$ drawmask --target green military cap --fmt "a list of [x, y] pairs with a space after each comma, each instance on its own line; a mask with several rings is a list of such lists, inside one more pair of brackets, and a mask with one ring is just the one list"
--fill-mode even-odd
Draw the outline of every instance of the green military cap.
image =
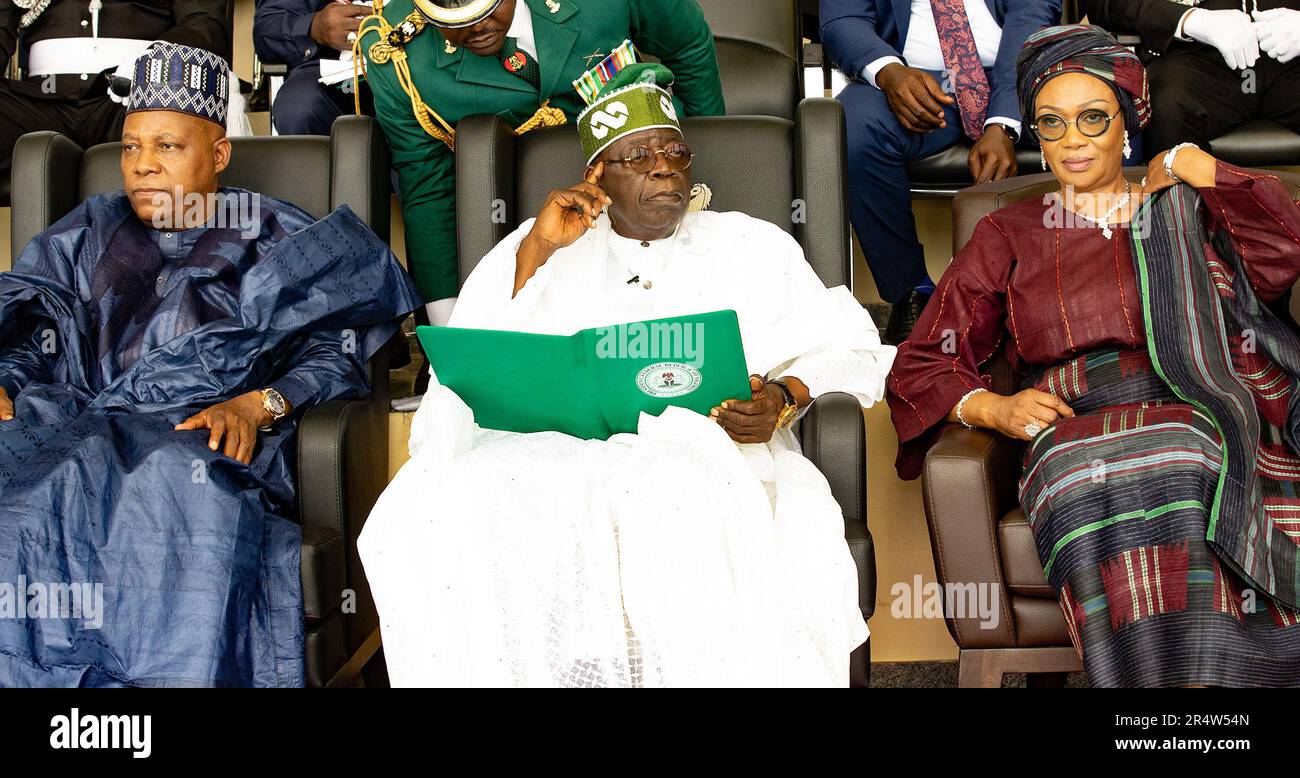
[[577, 118], [580, 141], [588, 164], [607, 147], [626, 135], [650, 129], [663, 128], [680, 129], [680, 124], [670, 94], [665, 88], [673, 83], [674, 77], [669, 69], [657, 63], [636, 63], [624, 67], [602, 88], [595, 99]]
[[472, 26], [492, 14], [503, 0], [412, 0], [415, 7], [424, 17], [437, 26], [445, 28], [456, 28]]

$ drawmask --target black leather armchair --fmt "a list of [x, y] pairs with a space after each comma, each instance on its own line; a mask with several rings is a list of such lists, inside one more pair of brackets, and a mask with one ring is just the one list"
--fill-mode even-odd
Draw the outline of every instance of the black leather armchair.
[[[301, 422], [297, 465], [298, 517], [303, 529], [302, 572], [306, 629], [306, 676], [309, 687], [352, 683], [378, 648], [378, 618], [354, 543], [371, 508], [387, 482], [388, 422], [388, 367], [407, 353], [404, 341], [398, 336], [367, 365], [373, 391], [365, 398], [330, 402], [310, 409]], [[332, 137], [234, 138], [231, 165], [221, 176], [221, 182], [292, 202], [320, 218], [341, 204], [348, 204], [382, 239], [389, 239], [389, 151], [377, 123], [369, 117], [344, 117], [334, 125]], [[25, 134], [16, 144], [13, 169], [12, 248], [15, 259], [27, 242], [91, 194], [121, 189], [120, 143], [100, 144], [84, 151], [69, 139], [52, 131]], [[354, 592], [355, 612], [343, 613], [344, 591]]]
[[800, 26], [801, 14], [796, 0], [699, 0], [713, 34], [728, 115], [766, 115], [793, 119], [802, 95], [802, 78], [801, 71], [803, 48]]
[[[811, 265], [828, 286], [851, 283], [845, 189], [845, 140], [842, 108], [835, 101], [821, 98], [802, 101], [793, 120], [767, 116], [735, 116], [686, 119], [683, 131], [697, 154], [692, 170], [694, 179], [710, 184], [715, 211], [739, 210], [781, 226], [799, 240]], [[523, 220], [535, 214], [551, 189], [572, 184], [583, 169], [583, 159], [573, 126], [537, 130], [518, 137], [496, 115], [469, 116], [458, 125], [456, 162], [459, 271], [462, 284], [483, 256]], [[801, 435], [805, 453], [826, 476], [845, 516], [845, 534], [858, 567], [862, 613], [869, 618], [875, 603], [875, 556], [866, 518], [866, 441], [863, 415], [855, 399], [842, 393], [820, 397], [802, 422]], [[857, 650], [851, 660], [853, 685], [866, 686], [869, 672], [869, 644]], [[798, 200], [803, 200], [806, 221], [797, 224], [791, 217]], [[505, 206], [505, 220], [491, 219], [492, 210]]]
[[1215, 157], [1239, 166], [1284, 166], [1300, 164], [1300, 133], [1291, 130], [1276, 122], [1267, 120], [1253, 120], [1244, 123], [1225, 134], [1211, 141], [1211, 152]]

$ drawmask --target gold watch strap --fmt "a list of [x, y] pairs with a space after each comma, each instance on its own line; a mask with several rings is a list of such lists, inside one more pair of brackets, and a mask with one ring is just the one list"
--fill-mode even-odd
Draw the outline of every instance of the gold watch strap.
[[775, 379], [765, 381], [765, 383], [775, 384], [780, 387], [784, 396], [786, 404], [779, 413], [776, 426], [777, 429], [783, 429], [790, 426], [797, 418], [799, 413], [799, 408], [792, 392], [784, 381]]

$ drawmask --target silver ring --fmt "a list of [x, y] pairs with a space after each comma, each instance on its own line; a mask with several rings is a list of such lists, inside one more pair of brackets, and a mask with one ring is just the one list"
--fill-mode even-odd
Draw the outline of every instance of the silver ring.
[[357, 34], [354, 30], [347, 33], [346, 39], [348, 43], [354, 43], [357, 38]]
[[1024, 427], [1025, 434], [1030, 438], [1036, 437], [1043, 429], [1041, 425], [1036, 421], [1034, 421]]

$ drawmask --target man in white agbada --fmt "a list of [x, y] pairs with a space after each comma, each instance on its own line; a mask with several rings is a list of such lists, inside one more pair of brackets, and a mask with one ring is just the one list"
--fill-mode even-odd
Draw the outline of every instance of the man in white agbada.
[[[859, 607], [856, 570], [844, 538], [843, 516], [822, 474], [801, 455], [793, 427], [776, 428], [790, 393], [801, 410], [825, 392], [851, 392], [865, 407], [880, 400], [894, 354], [847, 288], [825, 289], [790, 236], [774, 225], [737, 213], [687, 212], [690, 159], [664, 86], [672, 76], [656, 64], [627, 68], [577, 120], [589, 162], [583, 183], [551, 193], [537, 218], [526, 221], [482, 260], [462, 289], [451, 326], [561, 334], [598, 326], [734, 308], [738, 315], [754, 396], [726, 402], [707, 416], [674, 406], [656, 418], [642, 413], [637, 433], [587, 441], [556, 432], [523, 434], [478, 428], [471, 410], [435, 377], [413, 422], [409, 460], [379, 500], [360, 538], [360, 554], [377, 603], [388, 670], [394, 686], [692, 686], [847, 685], [850, 653], [869, 635]], [[589, 118], [602, 109], [629, 119], [619, 131], [598, 139]], [[520, 393], [544, 376], [516, 375], [503, 363], [500, 380], [517, 383]]]

